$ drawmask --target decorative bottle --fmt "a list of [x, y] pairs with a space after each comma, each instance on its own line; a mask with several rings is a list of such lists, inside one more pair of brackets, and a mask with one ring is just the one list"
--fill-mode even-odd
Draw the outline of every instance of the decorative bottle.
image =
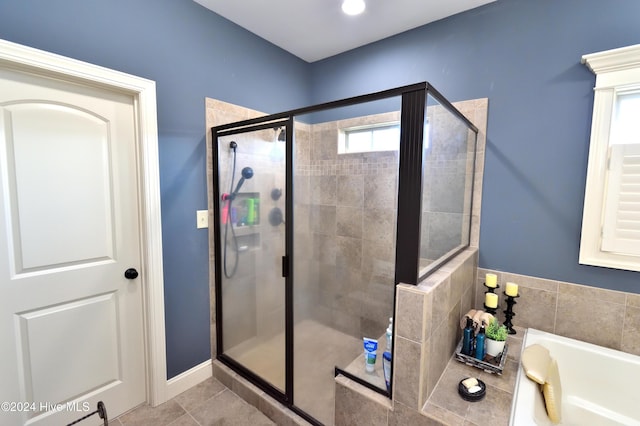
[[485, 355], [485, 328], [486, 327], [482, 326], [481, 327], [478, 334], [475, 339], [476, 344], [475, 345], [475, 358], [479, 360], [483, 360]]
[[386, 351], [391, 352], [392, 348], [392, 343], [393, 323], [393, 317], [389, 317], [389, 325], [386, 331]]
[[473, 322], [472, 318], [467, 317], [466, 326], [463, 331], [463, 338], [462, 353], [465, 355], [471, 355], [472, 353], [474, 333]]

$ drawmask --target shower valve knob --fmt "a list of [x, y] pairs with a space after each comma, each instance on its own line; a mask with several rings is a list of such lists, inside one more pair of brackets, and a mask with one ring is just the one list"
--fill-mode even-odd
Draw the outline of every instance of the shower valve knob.
[[133, 279], [137, 278], [139, 274], [137, 270], [134, 268], [128, 268], [124, 273], [125, 278], [132, 280]]

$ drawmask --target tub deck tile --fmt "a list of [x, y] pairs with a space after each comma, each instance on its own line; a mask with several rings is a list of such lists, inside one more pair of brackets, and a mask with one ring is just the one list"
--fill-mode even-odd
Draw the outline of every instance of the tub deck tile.
[[480, 425], [507, 426], [509, 422], [512, 394], [487, 384], [486, 396], [483, 400], [473, 404], [468, 413], [466, 419]]
[[[451, 424], [467, 426], [481, 426], [485, 425], [498, 426], [504, 426], [508, 425], [510, 415], [511, 405], [519, 361], [519, 351], [513, 359], [509, 358], [506, 363], [502, 375], [491, 374], [459, 362], [453, 356], [449, 361], [446, 369], [424, 407], [423, 412], [445, 424]], [[485, 382], [487, 386], [487, 394], [483, 400], [476, 402], [466, 402], [458, 394], [458, 383], [463, 379], [468, 377], [475, 377]]]

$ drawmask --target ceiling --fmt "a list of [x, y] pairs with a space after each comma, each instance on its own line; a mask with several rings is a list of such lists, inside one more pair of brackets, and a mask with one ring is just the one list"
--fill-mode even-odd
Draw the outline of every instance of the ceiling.
[[367, 5], [365, 12], [357, 16], [347, 16], [341, 10], [341, 0], [193, 0], [205, 7], [302, 59], [308, 62], [314, 62], [370, 43], [449, 16], [490, 3], [496, 0], [365, 0]]

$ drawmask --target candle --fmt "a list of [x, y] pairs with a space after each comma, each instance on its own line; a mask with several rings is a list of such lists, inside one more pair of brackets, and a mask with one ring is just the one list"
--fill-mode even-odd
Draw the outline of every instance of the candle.
[[514, 283], [510, 282], [507, 282], [505, 292], [507, 296], [509, 296], [516, 297], [518, 294], [518, 285]]
[[485, 306], [488, 308], [497, 308], [498, 304], [498, 295], [494, 293], [486, 293], [485, 298]]
[[490, 288], [496, 288], [497, 284], [497, 274], [487, 273], [485, 279], [486, 286]]

